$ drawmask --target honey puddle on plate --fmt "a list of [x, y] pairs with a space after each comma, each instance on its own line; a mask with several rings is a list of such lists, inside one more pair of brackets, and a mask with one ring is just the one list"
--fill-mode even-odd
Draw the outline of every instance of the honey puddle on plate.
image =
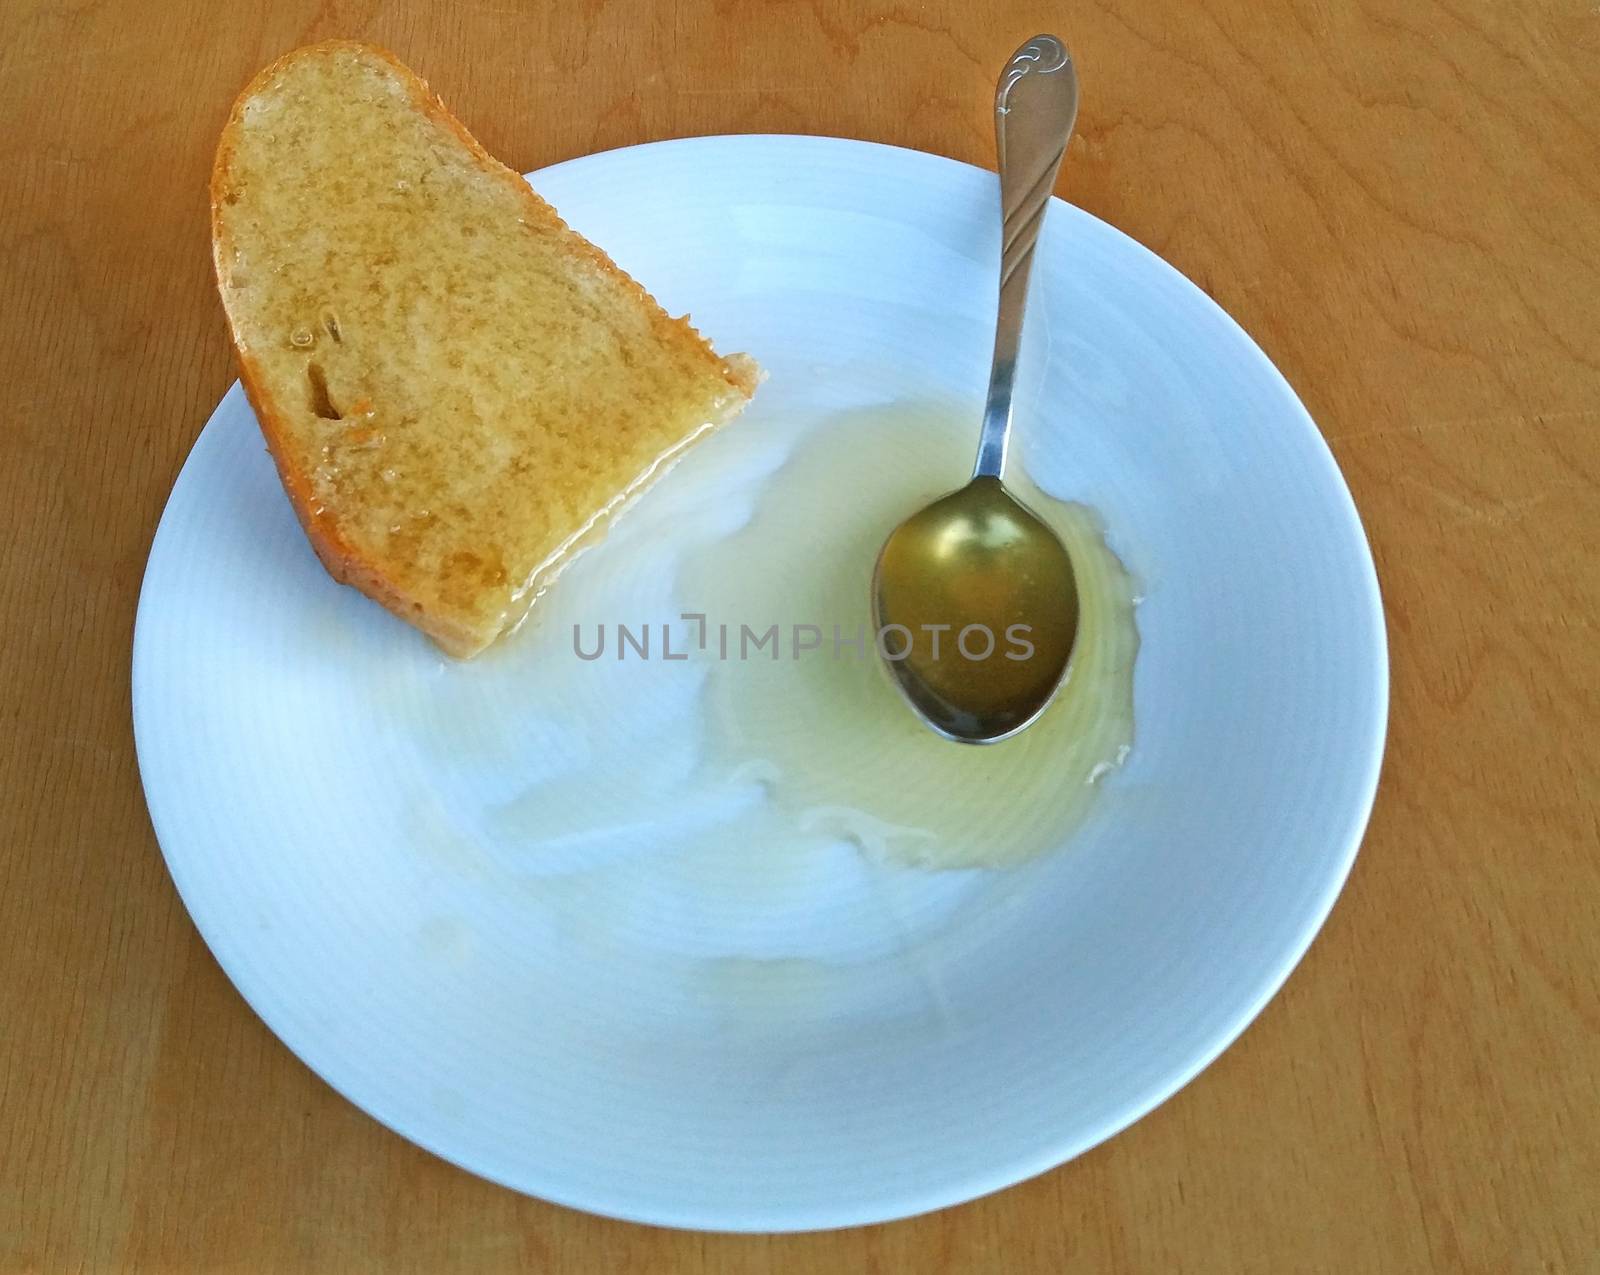
[[[874, 562], [886, 537], [902, 518], [964, 481], [975, 434], [970, 422], [945, 411], [905, 409], [849, 416], [804, 441], [761, 492], [751, 522], [732, 535], [687, 555], [680, 577], [681, 596], [709, 616], [749, 617], [791, 639], [797, 624], [821, 629], [821, 648], [801, 656], [712, 663], [706, 685], [708, 761], [715, 768], [756, 760], [776, 812], [787, 826], [837, 835], [887, 859], [932, 868], [998, 866], [1027, 859], [1061, 842], [1093, 798], [1095, 781], [1122, 760], [1133, 741], [1132, 670], [1138, 643], [1131, 582], [1087, 507], [1055, 501], [1024, 480], [1011, 483], [1016, 494], [1055, 528], [1070, 550], [1082, 594], [1082, 622], [1067, 684], [1037, 725], [1011, 740], [979, 748], [942, 740], [918, 721], [899, 697], [871, 645], [870, 584]], [[860, 652], [844, 643], [858, 632], [868, 636]]]
[[[987, 748], [953, 744], [925, 729], [899, 697], [871, 646], [869, 584], [878, 547], [901, 518], [962, 481], [969, 470], [977, 415], [964, 405], [917, 403], [843, 414], [805, 428], [754, 418], [699, 447], [539, 601], [529, 625], [471, 664], [441, 663], [406, 692], [438, 791], [424, 796], [414, 817], [419, 842], [436, 846], [454, 868], [512, 878], [547, 903], [582, 894], [571, 914], [650, 931], [664, 943], [709, 957], [847, 957], [834, 940], [843, 932], [872, 947], [898, 943], [894, 879], [907, 877], [918, 929], [945, 909], [935, 877], [948, 877], [951, 910], [972, 870], [1012, 866], [1063, 845], [1095, 799], [1097, 783], [1133, 745], [1134, 588], [1089, 509], [1045, 496], [1013, 467], [1011, 487], [1061, 534], [1073, 556], [1081, 593], [1080, 633], [1066, 686], [1036, 726]], [[741, 639], [777, 626], [777, 639], [757, 648]], [[795, 653], [796, 625], [821, 645]], [[849, 926], [855, 907], [876, 916], [875, 925]]]

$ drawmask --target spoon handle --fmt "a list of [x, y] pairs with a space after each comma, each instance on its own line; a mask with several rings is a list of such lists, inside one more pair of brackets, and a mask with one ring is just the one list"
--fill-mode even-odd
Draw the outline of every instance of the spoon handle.
[[1066, 47], [1053, 35], [1039, 35], [1026, 42], [1008, 62], [998, 82], [996, 101], [997, 150], [1003, 220], [999, 300], [992, 370], [974, 477], [1000, 477], [1005, 465], [1016, 366], [1034, 249], [1077, 112], [1078, 90], [1076, 73]]

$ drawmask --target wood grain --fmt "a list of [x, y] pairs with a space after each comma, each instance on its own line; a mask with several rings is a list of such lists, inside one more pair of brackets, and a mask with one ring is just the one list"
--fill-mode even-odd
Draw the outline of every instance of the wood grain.
[[[1600, 1271], [1600, 695], [1600, 301], [1600, 13], [1590, 0], [1360, 0], [1031, 3], [676, 0], [532, 5], [289, 0], [272, 6], [0, 0], [0, 467], [6, 508], [0, 619], [0, 1270], [448, 1271]], [[384, 42], [424, 73], [494, 152], [524, 170], [599, 148], [694, 133], [795, 130], [877, 139], [989, 163], [991, 77], [1021, 37], [1060, 26], [1084, 71], [1084, 113], [1060, 189], [1183, 268], [1255, 334], [1301, 392], [1346, 472], [1374, 543], [1388, 608], [1394, 672], [1391, 741], [1375, 818], [1349, 887], [1301, 970], [1240, 1043], [1169, 1104], [1101, 1149], [1017, 1189], [930, 1217], [871, 1229], [787, 1238], [697, 1236], [598, 1220], [492, 1188], [406, 1144], [333, 1095], [254, 1019], [206, 953], [166, 877], [143, 809], [129, 725], [129, 646], [142, 565], [166, 494], [197, 431], [234, 375], [207, 259], [205, 184], [214, 139], [234, 94], [256, 68], [294, 44], [334, 34]]]

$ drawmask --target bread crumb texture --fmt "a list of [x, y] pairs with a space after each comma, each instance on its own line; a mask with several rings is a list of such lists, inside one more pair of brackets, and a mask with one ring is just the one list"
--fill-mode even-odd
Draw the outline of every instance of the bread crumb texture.
[[684, 321], [676, 321], [529, 190], [522, 178], [489, 158], [409, 71], [381, 50], [337, 42], [296, 51], [263, 72], [239, 100], [219, 148], [212, 190], [217, 276], [252, 400], [297, 511], [328, 567], [464, 656], [481, 649], [517, 618], [561, 560], [561, 549], [662, 459], [741, 408], [755, 381], [748, 361], [723, 361]]

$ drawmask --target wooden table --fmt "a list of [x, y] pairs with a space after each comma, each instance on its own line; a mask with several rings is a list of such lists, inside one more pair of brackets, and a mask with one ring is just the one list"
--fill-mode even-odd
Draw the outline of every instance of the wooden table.
[[[1600, 1270], [1600, 791], [1600, 569], [1600, 15], [1592, 0], [1117, 3], [660, 2], [541, 5], [296, 0], [271, 6], [0, 1], [0, 457], [6, 532], [0, 599], [0, 1270], [448, 1271], [1584, 1271]], [[215, 138], [233, 96], [257, 67], [295, 43], [342, 34], [386, 43], [425, 74], [495, 154], [524, 170], [597, 149], [686, 134], [790, 130], [877, 139], [989, 164], [991, 80], [1020, 37], [1061, 25], [1083, 68], [1086, 102], [1061, 189], [1184, 269], [1254, 334], [1299, 390], [1342, 464], [1372, 537], [1389, 613], [1394, 706], [1385, 774], [1366, 846], [1331, 922], [1281, 996], [1218, 1064], [1148, 1119], [1079, 1161], [990, 1199], [903, 1224], [813, 1236], [736, 1238], [667, 1232], [588, 1217], [491, 1187], [407, 1144], [331, 1093], [257, 1022], [209, 957], [168, 882], [142, 803], [129, 722], [129, 647], [143, 562], [166, 495], [195, 435], [235, 373], [209, 269], [205, 185]]]

